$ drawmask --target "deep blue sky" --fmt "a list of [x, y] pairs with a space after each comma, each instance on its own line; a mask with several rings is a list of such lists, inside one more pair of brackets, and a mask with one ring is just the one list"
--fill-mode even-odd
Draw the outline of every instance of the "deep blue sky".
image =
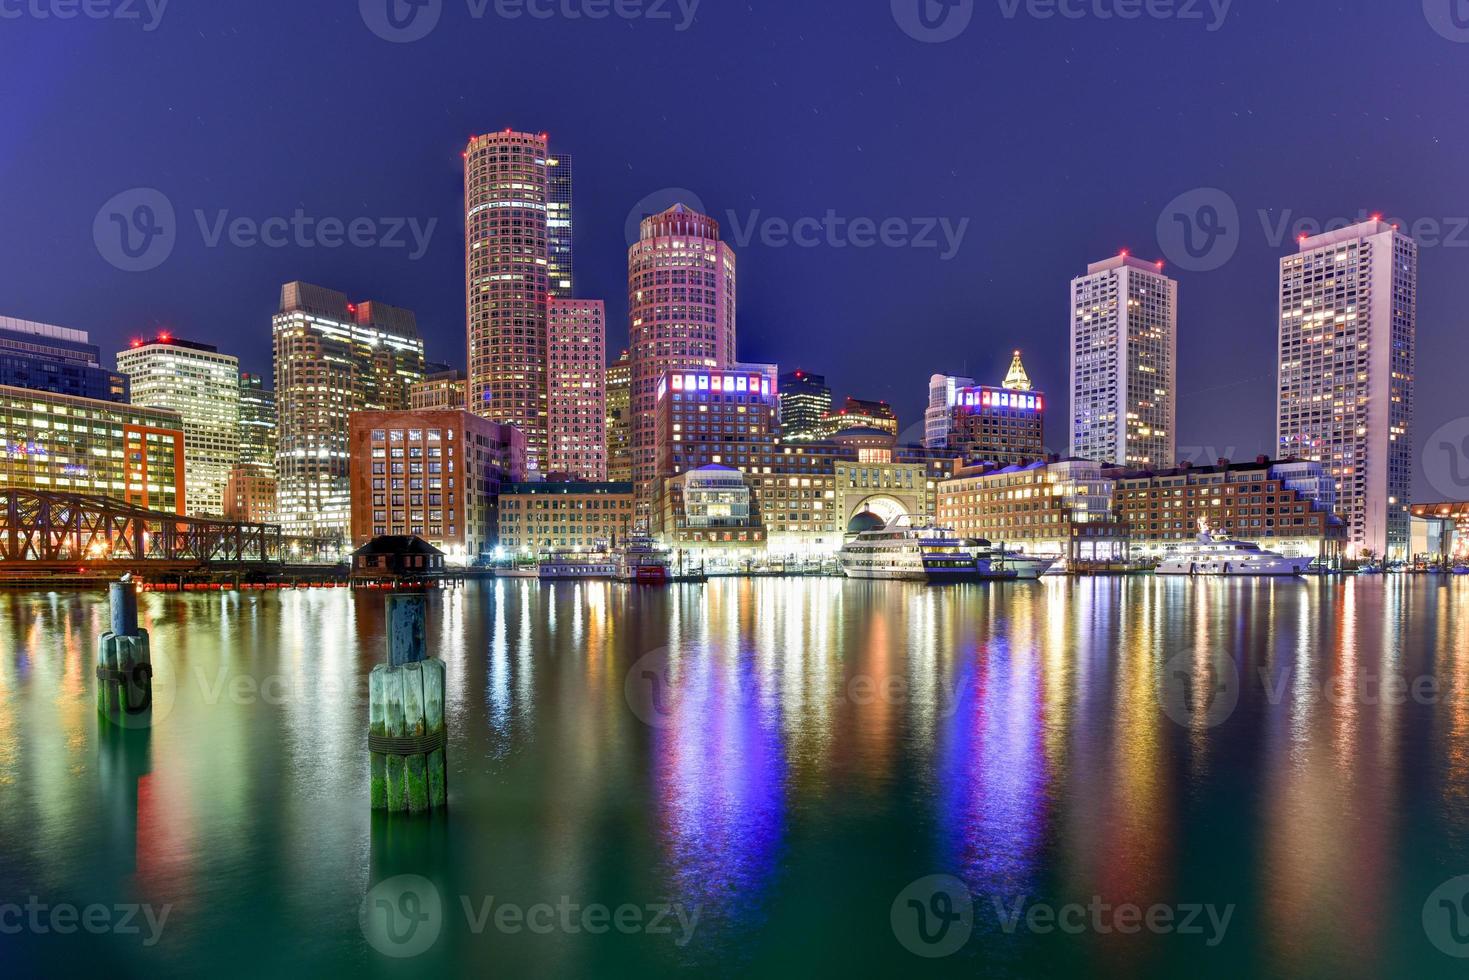
[[[544, 131], [576, 159], [579, 293], [608, 300], [612, 346], [626, 338], [624, 222], [635, 202], [664, 187], [690, 187], [716, 216], [894, 218], [970, 219], [958, 257], [942, 262], [936, 249], [739, 246], [741, 357], [826, 372], [837, 392], [893, 400], [907, 424], [918, 421], [928, 374], [941, 371], [1001, 379], [1012, 347], [1024, 347], [1033, 378], [1053, 395], [1051, 441], [1063, 444], [1068, 279], [1121, 247], [1160, 257], [1157, 225], [1165, 203], [1201, 185], [1225, 189], [1241, 211], [1238, 254], [1211, 273], [1180, 271], [1181, 444], [1251, 456], [1273, 445], [1275, 260], [1291, 245], [1271, 243], [1260, 218], [1353, 216], [1363, 209], [1440, 222], [1456, 244], [1422, 251], [1417, 442], [1464, 411], [1463, 365], [1469, 362], [1469, 234], [1452, 219], [1469, 214], [1468, 46], [1437, 33], [1418, 2], [1235, 0], [1219, 31], [1200, 21], [1006, 17], [1000, 0], [976, 0], [970, 27], [949, 43], [918, 43], [898, 28], [888, 0], [703, 0], [688, 31], [662, 20], [471, 19], [465, 0], [447, 0], [437, 29], [418, 43], [390, 44], [368, 31], [355, 0], [171, 0], [155, 31], [121, 20], [0, 19], [0, 313], [84, 328], [109, 352], [159, 325], [239, 354], [246, 369], [270, 371], [269, 321], [281, 282], [299, 278], [416, 309], [432, 358], [464, 361], [460, 152], [469, 134], [507, 126]], [[193, 211], [264, 219], [302, 209], [311, 217], [438, 219], [427, 254], [412, 262], [404, 249], [205, 246]], [[93, 221], [105, 201], [135, 186], [160, 189], [178, 211], [178, 245], [158, 269], [128, 274], [106, 263], [93, 240]]]

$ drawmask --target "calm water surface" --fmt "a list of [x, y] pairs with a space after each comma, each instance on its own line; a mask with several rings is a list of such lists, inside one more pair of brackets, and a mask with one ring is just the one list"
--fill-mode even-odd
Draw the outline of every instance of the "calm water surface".
[[[448, 663], [451, 807], [444, 818], [373, 817], [368, 808], [365, 673], [385, 656], [383, 596], [336, 591], [143, 596], [158, 674], [154, 727], [145, 731], [98, 730], [92, 656], [107, 613], [100, 595], [0, 593], [0, 953], [8, 976], [106, 965], [107, 975], [440, 976], [779, 975], [1456, 976], [1467, 967], [1435, 947], [1469, 939], [1469, 905], [1436, 907], [1429, 895], [1469, 868], [1469, 582], [1392, 577], [1358, 581], [1225, 582], [1101, 579], [939, 589], [834, 580], [722, 581], [661, 591], [606, 584], [485, 583], [430, 598], [430, 643]], [[1026, 923], [1032, 910], [1070, 906], [1168, 906], [1179, 924], [1192, 905], [1230, 913], [1222, 931], [1198, 911], [1197, 934], [1084, 926], [1070, 933]], [[13, 927], [3, 904], [169, 908], [156, 940], [139, 914], [140, 935]], [[405, 934], [433, 941], [421, 956], [394, 959], [368, 943], [360, 914], [370, 890], [374, 892]], [[583, 913], [589, 906], [626, 916], [627, 933]]]

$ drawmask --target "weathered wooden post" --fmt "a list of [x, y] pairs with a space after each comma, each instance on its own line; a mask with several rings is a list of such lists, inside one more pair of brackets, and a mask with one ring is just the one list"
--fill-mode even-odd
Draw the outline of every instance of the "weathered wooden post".
[[419, 813], [446, 806], [446, 729], [444, 715], [445, 665], [428, 657], [426, 627], [426, 597], [420, 593], [388, 596], [388, 664], [374, 667], [369, 679], [370, 718], [369, 741], [371, 779], [370, 794], [373, 809], [397, 813]]
[[111, 723], [130, 728], [143, 728], [151, 725], [153, 700], [152, 669], [148, 632], [138, 627], [137, 592], [128, 574], [119, 582], [110, 584], [110, 629], [99, 638], [96, 672], [98, 680], [97, 702], [99, 713]]

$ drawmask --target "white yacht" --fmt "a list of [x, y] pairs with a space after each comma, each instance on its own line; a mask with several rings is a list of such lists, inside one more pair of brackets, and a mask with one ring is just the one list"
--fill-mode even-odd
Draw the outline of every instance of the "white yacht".
[[985, 539], [977, 539], [973, 543], [978, 558], [990, 560], [992, 567], [1015, 572], [1015, 577], [1021, 580], [1036, 580], [1056, 566], [1060, 559], [1029, 555], [1022, 552], [1006, 550]]
[[1305, 574], [1312, 562], [1312, 558], [1288, 558], [1277, 553], [1267, 551], [1252, 543], [1216, 538], [1206, 521], [1200, 521], [1200, 533], [1197, 542], [1169, 554], [1156, 570], [1157, 575], [1256, 576], [1300, 576]]
[[865, 528], [860, 521], [853, 521], [857, 536], [843, 546], [838, 555], [842, 571], [848, 578], [923, 581], [931, 582], [966, 581], [988, 578], [1014, 578], [1014, 573], [995, 573], [988, 560], [978, 558], [973, 548], [949, 529], [930, 525], [914, 525], [906, 518], [900, 518], [887, 525], [873, 515]]

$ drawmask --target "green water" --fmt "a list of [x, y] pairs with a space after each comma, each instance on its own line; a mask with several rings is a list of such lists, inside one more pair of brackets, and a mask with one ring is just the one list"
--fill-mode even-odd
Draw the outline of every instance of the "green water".
[[610, 584], [485, 583], [430, 598], [430, 645], [448, 664], [450, 812], [438, 818], [376, 817], [368, 810], [366, 672], [384, 656], [383, 596], [339, 591], [143, 596], [141, 613], [158, 664], [152, 728], [108, 730], [95, 715], [94, 641], [106, 624], [100, 595], [0, 593], [0, 959], [6, 975], [421, 976], [843, 975], [996, 976], [1463, 976], [1469, 961], [1469, 885], [1445, 883], [1469, 871], [1469, 582], [1391, 576], [1359, 581], [1230, 582], [1100, 579], [943, 588], [833, 580], [718, 581], [657, 591]]

